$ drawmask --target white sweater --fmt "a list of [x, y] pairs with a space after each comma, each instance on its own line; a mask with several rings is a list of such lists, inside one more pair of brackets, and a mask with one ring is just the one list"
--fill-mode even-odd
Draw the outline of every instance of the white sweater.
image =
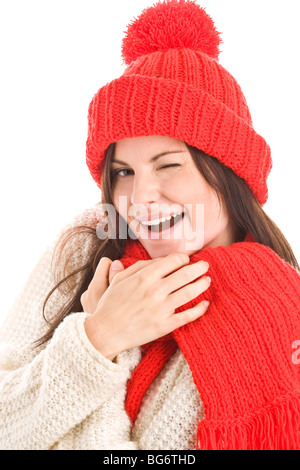
[[[38, 348], [33, 347], [32, 343], [48, 330], [42, 315], [42, 306], [46, 296], [55, 284], [51, 260], [56, 240], [45, 251], [10, 310], [0, 330], [0, 449], [77, 449], [195, 450], [197, 424], [204, 416], [202, 403], [187, 363], [179, 348], [174, 354], [151, 385], [144, 398], [131, 434], [130, 422], [124, 407], [127, 382], [141, 358], [140, 347], [124, 351], [112, 362], [99, 353], [92, 345], [85, 334], [84, 321], [88, 314], [81, 311], [72, 313], [61, 323], [48, 343]], [[95, 228], [99, 219], [100, 204], [97, 204], [74, 219], [64, 230], [81, 222]], [[71, 246], [75, 266], [83, 260], [88, 245], [74, 241]], [[63, 293], [56, 290], [49, 302], [50, 308], [65, 299]]]

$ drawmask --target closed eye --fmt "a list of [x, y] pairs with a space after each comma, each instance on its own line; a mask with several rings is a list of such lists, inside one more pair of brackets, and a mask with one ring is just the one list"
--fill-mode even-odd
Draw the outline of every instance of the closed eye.
[[[114, 170], [112, 174], [114, 175], [112, 176], [120, 175], [120, 172], [127, 171], [131, 171], [133, 170], [124, 169], [120, 169], [118, 170]], [[171, 165], [166, 165], [159, 168], [159, 170], [168, 168], [173, 167], [178, 167], [182, 165], [178, 164], [169, 164]], [[123, 175], [126, 176], [128, 175]]]

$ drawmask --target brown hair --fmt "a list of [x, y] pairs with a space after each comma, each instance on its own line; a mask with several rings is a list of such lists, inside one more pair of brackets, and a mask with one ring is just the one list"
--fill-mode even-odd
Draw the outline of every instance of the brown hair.
[[[80, 300], [81, 296], [87, 289], [92, 279], [97, 266], [102, 257], [108, 257], [112, 260], [119, 259], [122, 255], [125, 247], [126, 239], [119, 238], [119, 227], [126, 230], [127, 237], [130, 236], [126, 222], [116, 211], [116, 222], [110, 219], [110, 213], [107, 214], [107, 226], [112, 223], [116, 230], [116, 237], [108, 238], [101, 240], [97, 237], [96, 229], [89, 226], [81, 225], [67, 230], [59, 240], [55, 248], [52, 260], [56, 259], [55, 272], [59, 280], [54, 287], [48, 294], [43, 305], [43, 317], [49, 325], [47, 332], [36, 342], [37, 346], [43, 344], [53, 336], [55, 330], [65, 317], [73, 312], [83, 311]], [[225, 166], [215, 158], [206, 154], [202, 151], [185, 143], [197, 167], [210, 186], [215, 190], [220, 204], [222, 200], [225, 204], [229, 218], [235, 230], [235, 242], [244, 241], [248, 231], [256, 242], [268, 246], [299, 272], [300, 268], [291, 247], [281, 231], [265, 212], [244, 180], [235, 174], [231, 168]], [[112, 190], [112, 177], [110, 167], [111, 160], [113, 159], [116, 143], [112, 143], [106, 150], [101, 182], [102, 194], [102, 203], [113, 205]], [[67, 257], [62, 255], [63, 250], [67, 249], [68, 241], [83, 234], [84, 236], [81, 244], [89, 243], [89, 251], [86, 262], [74, 270], [70, 268], [72, 264], [72, 253]], [[55, 290], [65, 288], [64, 292], [67, 296], [67, 300], [64, 305], [59, 305], [56, 313], [49, 321], [46, 317], [45, 310], [48, 300]], [[60, 259], [66, 259], [61, 266]], [[70, 284], [72, 279], [77, 281]]]

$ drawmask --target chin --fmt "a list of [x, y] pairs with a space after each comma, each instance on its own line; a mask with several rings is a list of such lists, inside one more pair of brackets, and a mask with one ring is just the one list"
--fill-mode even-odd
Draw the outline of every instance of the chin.
[[149, 240], [144, 240], [140, 237], [138, 240], [148, 253], [151, 258], [154, 259], [160, 257], [164, 257], [174, 253], [185, 253], [190, 256], [198, 252], [203, 248], [203, 244], [195, 244], [195, 246], [187, 240], [171, 240], [155, 241], [155, 243], [158, 242], [156, 246]]

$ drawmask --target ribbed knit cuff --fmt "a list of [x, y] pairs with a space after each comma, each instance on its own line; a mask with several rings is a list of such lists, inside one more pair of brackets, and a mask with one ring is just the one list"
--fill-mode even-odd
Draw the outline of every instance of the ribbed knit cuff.
[[271, 170], [272, 164], [270, 148], [262, 136], [255, 131], [252, 126], [239, 116], [227, 106], [203, 90], [184, 83], [169, 79], [149, 77], [138, 74], [121, 76], [98, 90], [89, 107], [89, 131], [86, 150], [86, 161], [92, 176], [100, 188], [101, 184], [101, 175], [104, 163], [104, 153], [109, 144], [127, 137], [144, 136], [160, 133], [182, 140], [196, 147], [213, 156], [230, 168], [239, 176], [244, 178], [258, 200], [262, 205], [266, 202], [268, 195], [266, 179]]

